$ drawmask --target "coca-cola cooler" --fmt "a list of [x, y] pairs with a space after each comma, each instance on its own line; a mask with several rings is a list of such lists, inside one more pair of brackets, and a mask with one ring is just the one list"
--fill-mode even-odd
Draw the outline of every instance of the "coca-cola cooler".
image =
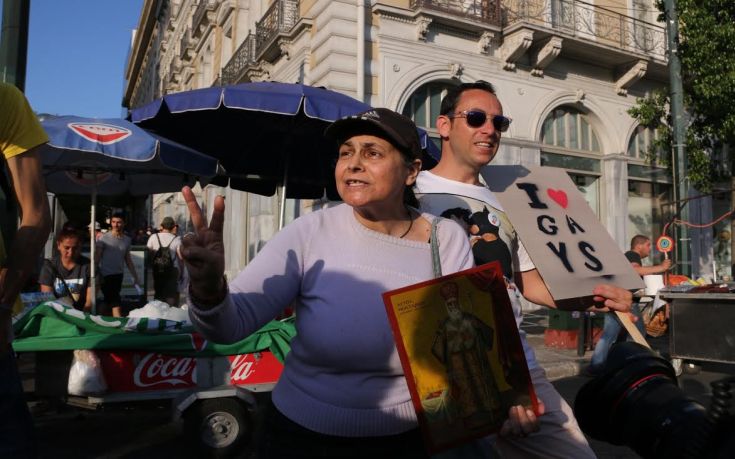
[[227, 385], [240, 386], [248, 389], [261, 391], [270, 389], [279, 378], [283, 365], [268, 351], [231, 356], [203, 357], [176, 356], [144, 351], [96, 351], [108, 388], [108, 392], [116, 394], [158, 391], [179, 391], [183, 389], [206, 388]]

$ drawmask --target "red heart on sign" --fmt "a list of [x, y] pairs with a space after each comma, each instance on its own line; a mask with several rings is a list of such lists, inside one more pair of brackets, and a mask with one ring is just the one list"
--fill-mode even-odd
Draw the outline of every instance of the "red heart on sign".
[[562, 190], [548, 189], [547, 192], [548, 196], [563, 208], [566, 209], [568, 202], [567, 194]]

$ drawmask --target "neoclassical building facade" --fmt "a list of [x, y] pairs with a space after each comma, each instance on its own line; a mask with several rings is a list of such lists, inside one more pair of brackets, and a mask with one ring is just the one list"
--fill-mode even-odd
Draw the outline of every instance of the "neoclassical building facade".
[[[652, 0], [308, 0], [146, 0], [127, 66], [124, 105], [133, 109], [167, 93], [202, 87], [266, 80], [310, 84], [341, 92], [378, 107], [387, 107], [410, 116], [432, 135], [442, 96], [449, 86], [480, 79], [494, 83], [505, 113], [514, 120], [504, 137], [496, 162], [500, 164], [546, 165], [565, 169], [621, 249], [627, 249], [630, 238], [638, 233], [657, 238], [671, 210], [672, 186], [668, 173], [645, 162], [646, 151], [655, 133], [639, 125], [627, 112], [639, 98], [667, 84], [666, 34]], [[225, 237], [233, 249], [227, 267], [229, 273], [237, 272], [275, 231], [276, 199], [209, 187], [204, 193], [206, 203], [216, 192], [227, 194], [229, 228]], [[157, 196], [153, 206], [157, 213], [184, 212], [179, 196]], [[325, 201], [289, 202], [289, 219], [324, 205]]]

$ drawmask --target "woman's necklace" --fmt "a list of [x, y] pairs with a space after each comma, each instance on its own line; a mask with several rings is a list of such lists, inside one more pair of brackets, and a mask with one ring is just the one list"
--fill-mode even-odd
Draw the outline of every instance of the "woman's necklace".
[[412, 218], [410, 209], [407, 208], [407, 211], [410, 223], [407, 229], [399, 238], [403, 238], [409, 233], [412, 228], [413, 222], [413, 218]]

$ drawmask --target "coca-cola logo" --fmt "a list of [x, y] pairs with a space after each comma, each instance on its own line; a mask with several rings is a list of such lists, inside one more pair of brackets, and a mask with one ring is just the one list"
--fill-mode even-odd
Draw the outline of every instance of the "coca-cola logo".
[[134, 373], [134, 382], [137, 387], [148, 387], [167, 384], [175, 386], [180, 385], [184, 385], [191, 386], [196, 384], [196, 362], [194, 358], [188, 357], [181, 357], [165, 356], [161, 354], [149, 353], [142, 358], [136, 367]]
[[230, 378], [231, 384], [238, 385], [269, 384], [275, 383], [279, 378], [283, 368], [283, 364], [269, 351], [263, 351], [250, 354], [244, 354], [229, 356], [230, 364]]
[[254, 368], [253, 368], [255, 361], [253, 354], [244, 354], [235, 356], [231, 363], [231, 378], [233, 382], [243, 382], [254, 373]]

